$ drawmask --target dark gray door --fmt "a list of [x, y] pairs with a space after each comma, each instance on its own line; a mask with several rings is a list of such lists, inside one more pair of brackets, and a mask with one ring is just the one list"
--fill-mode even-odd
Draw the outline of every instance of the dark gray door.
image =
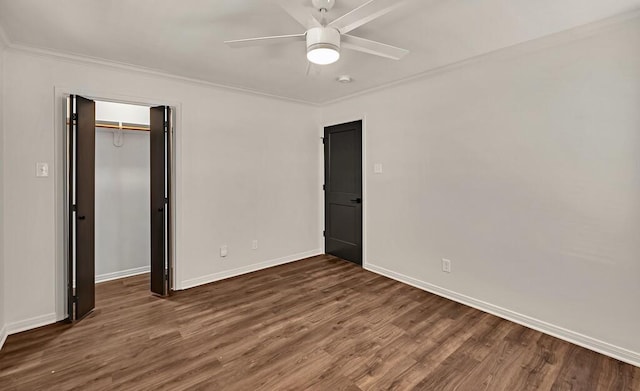
[[[69, 163], [69, 241], [69, 281], [68, 296], [69, 318], [77, 320], [82, 318], [94, 309], [95, 305], [95, 102], [77, 95], [72, 95], [69, 101], [71, 114], [68, 139]], [[75, 312], [72, 310], [75, 302]]]
[[362, 265], [362, 120], [328, 127], [324, 129], [325, 183], [325, 253]]
[[171, 124], [171, 109], [166, 106], [150, 108], [150, 187], [151, 197], [150, 201], [151, 227], [151, 262], [150, 266], [151, 276], [151, 291], [158, 295], [164, 296], [169, 294], [171, 242], [169, 228], [171, 224], [170, 192], [171, 156], [171, 139], [169, 131]]

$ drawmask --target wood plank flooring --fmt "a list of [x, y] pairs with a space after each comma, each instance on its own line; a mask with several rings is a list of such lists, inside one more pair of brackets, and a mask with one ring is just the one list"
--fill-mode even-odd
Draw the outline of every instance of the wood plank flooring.
[[153, 297], [148, 292], [148, 275], [99, 284], [96, 291], [97, 307], [93, 313], [75, 325], [57, 324], [10, 336], [0, 354], [0, 390], [243, 390], [510, 390], [640, 390], [640, 369], [471, 308], [422, 291], [364, 270], [354, 265], [330, 256], [319, 256], [176, 293], [168, 299]]

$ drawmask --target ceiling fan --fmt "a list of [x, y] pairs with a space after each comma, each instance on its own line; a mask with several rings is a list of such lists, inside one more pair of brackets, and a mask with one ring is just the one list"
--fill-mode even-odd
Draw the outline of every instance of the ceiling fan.
[[335, 6], [335, 0], [311, 0], [313, 7], [320, 13], [320, 21], [307, 10], [288, 0], [281, 0], [278, 4], [306, 29], [305, 33], [297, 34], [264, 37], [225, 41], [226, 44], [233, 48], [284, 43], [295, 41], [306, 41], [307, 59], [314, 64], [325, 65], [336, 62], [340, 57], [340, 49], [345, 48], [391, 59], [398, 60], [410, 52], [401, 48], [347, 34], [351, 31], [375, 19], [388, 13], [402, 5], [407, 0], [370, 0], [342, 16], [328, 23], [326, 21], [326, 14]]

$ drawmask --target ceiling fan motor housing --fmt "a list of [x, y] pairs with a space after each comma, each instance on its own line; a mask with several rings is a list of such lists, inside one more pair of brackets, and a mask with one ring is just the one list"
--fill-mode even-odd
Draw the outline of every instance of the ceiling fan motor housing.
[[325, 48], [340, 51], [340, 34], [337, 29], [329, 27], [316, 27], [309, 29], [306, 33], [307, 52], [320, 48]]

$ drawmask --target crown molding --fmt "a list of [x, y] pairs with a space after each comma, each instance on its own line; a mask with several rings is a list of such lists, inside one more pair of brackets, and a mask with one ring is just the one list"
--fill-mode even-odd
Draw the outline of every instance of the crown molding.
[[530, 40], [521, 42], [489, 52], [464, 59], [459, 61], [434, 68], [403, 78], [341, 97], [321, 102], [319, 106], [325, 106], [337, 103], [418, 80], [432, 77], [464, 67], [485, 61], [492, 61], [505, 59], [565, 44], [587, 38], [601, 32], [615, 28], [621, 24], [640, 17], [640, 9], [634, 9], [629, 11], [604, 19]]
[[201, 86], [255, 96], [270, 98], [288, 102], [317, 107], [319, 104], [315, 102], [279, 95], [253, 89], [235, 86], [216, 83], [201, 79], [186, 77], [156, 69], [93, 57], [56, 51], [42, 48], [13, 43], [9, 43], [6, 47], [10, 50], [40, 57], [51, 58], [72, 63], [86, 65], [86, 64], [98, 66], [109, 69], [113, 69], [129, 71], [187, 83], [194, 85]]
[[587, 38], [600, 32], [608, 30], [633, 19], [640, 17], [640, 7], [608, 18], [516, 44], [434, 68], [396, 80], [340, 97], [319, 102], [310, 101], [243, 87], [216, 83], [201, 79], [186, 77], [160, 70], [131, 64], [87, 56], [62, 52], [13, 43], [0, 24], [0, 46], [4, 45], [8, 49], [39, 56], [53, 58], [74, 63], [97, 65], [110, 69], [119, 69], [163, 78], [211, 88], [273, 99], [315, 107], [322, 107], [337, 103], [418, 80], [432, 77], [464, 67], [485, 61], [503, 59], [525, 54]]

